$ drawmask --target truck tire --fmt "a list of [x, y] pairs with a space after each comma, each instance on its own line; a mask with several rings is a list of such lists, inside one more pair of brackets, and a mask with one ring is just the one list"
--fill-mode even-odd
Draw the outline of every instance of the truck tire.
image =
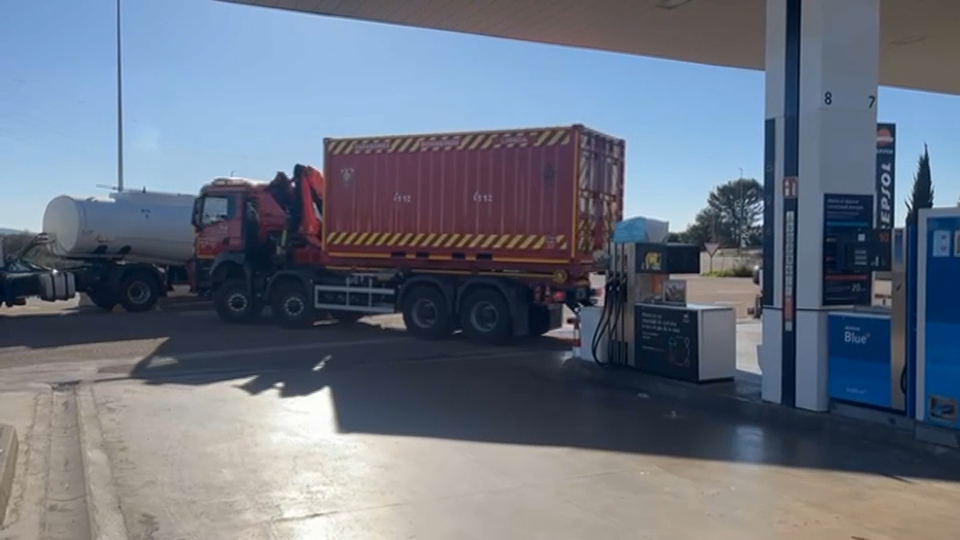
[[130, 272], [121, 280], [118, 292], [118, 299], [121, 306], [128, 312], [145, 312], [151, 310], [156, 304], [161, 294], [161, 288], [156, 276], [147, 271], [136, 270]]
[[217, 287], [213, 295], [215, 311], [221, 320], [228, 323], [248, 323], [253, 321], [261, 314], [263, 305], [253, 297], [244, 279], [234, 279], [226, 282]]
[[311, 298], [304, 284], [296, 281], [288, 281], [278, 285], [277, 289], [272, 294], [271, 308], [273, 316], [280, 325], [287, 328], [311, 328], [316, 320], [316, 313]]
[[113, 310], [117, 303], [116, 295], [113, 294], [108, 291], [103, 291], [95, 290], [87, 293], [87, 296], [94, 305], [108, 312]]
[[402, 308], [403, 319], [408, 332], [416, 338], [428, 340], [437, 340], [449, 337], [452, 332], [452, 315], [446, 298], [439, 289], [428, 286], [419, 286], [410, 291], [405, 295]]
[[460, 309], [460, 323], [464, 333], [470, 340], [479, 343], [491, 345], [499, 345], [507, 343], [513, 336], [513, 324], [509, 306], [501, 293], [492, 289], [485, 288], [470, 293], [462, 303]]

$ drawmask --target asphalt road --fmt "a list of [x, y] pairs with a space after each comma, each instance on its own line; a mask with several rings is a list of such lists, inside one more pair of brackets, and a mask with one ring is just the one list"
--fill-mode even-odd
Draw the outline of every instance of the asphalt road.
[[[166, 303], [160, 311], [143, 314], [76, 312], [43, 306], [0, 319], [0, 422], [15, 424], [23, 440], [13, 498], [0, 538], [269, 539], [579, 538], [724, 539], [764, 538], [955, 539], [960, 464], [918, 449], [885, 447], [861, 438], [792, 430], [777, 423], [745, 420], [722, 411], [667, 396], [629, 393], [570, 378], [563, 344], [542, 338], [503, 348], [479, 347], [457, 339], [432, 343], [415, 341], [402, 334], [397, 316], [372, 318], [354, 326], [331, 324], [304, 331], [282, 330], [269, 325], [223, 326], [204, 304]], [[699, 288], [724, 282], [713, 279], [691, 285], [691, 297]]]
[[[960, 468], [945, 465], [927, 454], [888, 449], [857, 439], [795, 432], [774, 424], [748, 421], [659, 395], [634, 395], [563, 377], [564, 359], [545, 344], [505, 349], [478, 348], [457, 342], [423, 344], [373, 328], [326, 328], [294, 334], [264, 327], [225, 331], [220, 345], [185, 346], [185, 337], [224, 329], [205, 316], [164, 313], [141, 316], [169, 339], [140, 360], [106, 359], [92, 347], [114, 354], [149, 350], [150, 336], [98, 345], [76, 333], [57, 338], [77, 354], [74, 364], [94, 363], [94, 369], [71, 383], [0, 391], [0, 421], [18, 424], [24, 450], [4, 538], [94, 538], [92, 523], [101, 537], [163, 540], [261, 538], [285, 539], [620, 538], [626, 539], [865, 538], [872, 540], [917, 537], [934, 540], [955, 538], [955, 508], [960, 502]], [[34, 349], [3, 352], [9, 365]], [[79, 315], [72, 318], [103, 322], [113, 316]], [[39, 352], [62, 353], [45, 341]], [[68, 368], [62, 356], [48, 367]], [[21, 368], [0, 369], [6, 379]]]
[[[211, 351], [233, 350], [256, 351], [281, 343], [290, 347], [309, 347], [328, 339], [333, 335], [342, 336], [349, 342], [362, 342], [365, 348], [382, 346], [387, 348], [426, 347], [421, 343], [412, 343], [402, 332], [402, 321], [399, 315], [382, 316], [365, 319], [362, 324], [350, 327], [337, 324], [321, 325], [312, 332], [279, 329], [266, 321], [252, 326], [235, 326], [219, 324], [208, 302], [179, 296], [163, 301], [157, 311], [144, 314], [105, 313], [95, 308], [78, 310], [78, 301], [56, 303], [30, 302], [27, 306], [0, 310], [0, 367], [29, 366], [95, 360], [101, 362], [158, 356], [201, 355]], [[735, 309], [740, 320], [750, 318], [746, 310], [752, 306], [758, 289], [749, 278], [713, 278], [698, 276], [677, 276], [688, 281], [688, 299], [691, 303], [728, 305]], [[474, 350], [460, 341], [455, 340], [450, 346]], [[878, 282], [878, 293], [885, 286], [889, 287], [887, 282]], [[255, 357], [248, 352], [237, 357]], [[602, 280], [597, 280], [595, 286], [602, 287]], [[541, 346], [548, 342], [538, 341]]]

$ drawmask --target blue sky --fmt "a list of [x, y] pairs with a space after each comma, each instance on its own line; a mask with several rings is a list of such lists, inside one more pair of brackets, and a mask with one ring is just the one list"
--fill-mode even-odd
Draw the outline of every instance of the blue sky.
[[[762, 155], [763, 73], [324, 18], [202, 0], [126, 0], [124, 12], [124, 46], [127, 186], [193, 193], [210, 177], [231, 173], [266, 178], [299, 162], [321, 164], [323, 137], [411, 132], [504, 128], [581, 123], [628, 140], [626, 214], [668, 218], [673, 229], [682, 229], [702, 206], [712, 186], [740, 175], [760, 177]], [[0, 186], [0, 226], [38, 229], [47, 200], [59, 194], [92, 195], [105, 192], [95, 185], [115, 183], [114, 0], [0, 1]], [[923, 142], [929, 143], [938, 205], [955, 204], [960, 187], [960, 98], [883, 89], [878, 103], [880, 120], [898, 122], [898, 222]]]

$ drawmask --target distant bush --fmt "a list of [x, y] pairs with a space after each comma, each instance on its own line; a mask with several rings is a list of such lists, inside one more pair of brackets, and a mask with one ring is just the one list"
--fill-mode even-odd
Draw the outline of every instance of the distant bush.
[[707, 272], [703, 275], [711, 277], [730, 278], [732, 277], [745, 278], [753, 276], [753, 267], [748, 265], [738, 265], [733, 267], [716, 270], [711, 272]]

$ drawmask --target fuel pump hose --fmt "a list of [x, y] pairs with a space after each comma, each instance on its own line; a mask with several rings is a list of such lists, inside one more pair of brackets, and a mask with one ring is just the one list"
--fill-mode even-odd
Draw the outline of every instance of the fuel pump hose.
[[[624, 300], [623, 295], [623, 283], [619, 278], [609, 277], [604, 288], [604, 304], [598, 325], [591, 342], [591, 352], [594, 362], [601, 367], [609, 367], [613, 344], [611, 337], [617, 335], [621, 319]], [[607, 338], [607, 361], [600, 361], [599, 348], [605, 337]]]

